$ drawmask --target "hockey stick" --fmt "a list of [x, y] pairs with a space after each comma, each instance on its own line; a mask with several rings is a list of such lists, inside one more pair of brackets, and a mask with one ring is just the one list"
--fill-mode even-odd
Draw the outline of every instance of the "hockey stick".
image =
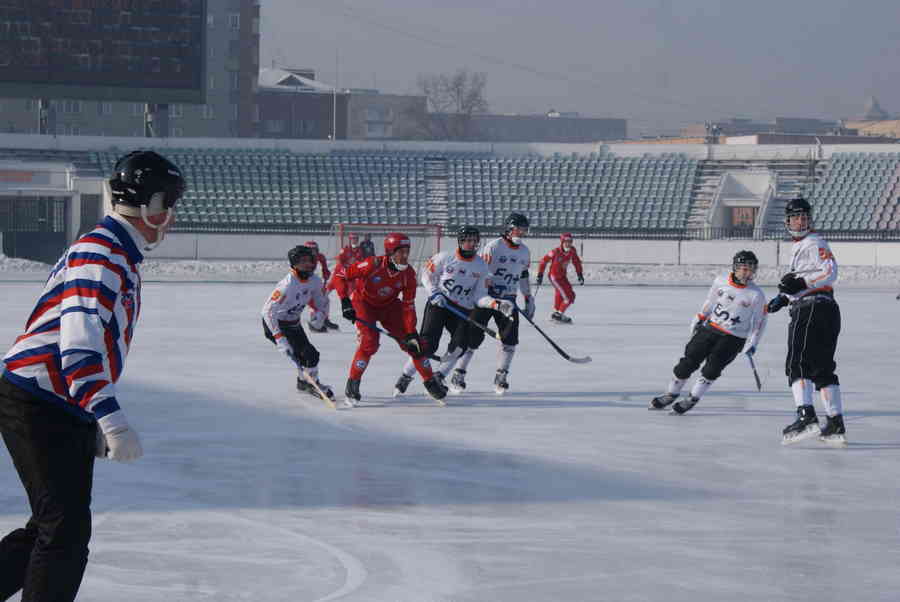
[[756, 384], [758, 391], [761, 391], [762, 386], [761, 385], [761, 381], [752, 355], [748, 353], [746, 355], [749, 361]]
[[315, 379], [304, 371], [304, 377], [309, 384], [313, 387], [322, 400], [329, 404], [332, 409], [337, 409], [336, 405], [333, 399], [325, 394], [319, 385], [316, 379]]
[[501, 335], [487, 326], [480, 323], [461, 312], [450, 305], [448, 305], [444, 308], [456, 315], [468, 323], [478, 328], [486, 333], [486, 334], [499, 341], [501, 340]]
[[[388, 336], [398, 342], [405, 350], [406, 348], [405, 343], [400, 339], [396, 337], [389, 332], [380, 328], [374, 323], [368, 321], [357, 316], [355, 320], [375, 331]], [[438, 361], [442, 361], [440, 357], [434, 354], [424, 354], [422, 357]]]
[[538, 331], [563, 358], [571, 362], [579, 364], [591, 363], [592, 359], [590, 356], [580, 357], [575, 357], [571, 356], [562, 349], [527, 315], [522, 310], [514, 301], [514, 304], [520, 315], [524, 316], [527, 321]]

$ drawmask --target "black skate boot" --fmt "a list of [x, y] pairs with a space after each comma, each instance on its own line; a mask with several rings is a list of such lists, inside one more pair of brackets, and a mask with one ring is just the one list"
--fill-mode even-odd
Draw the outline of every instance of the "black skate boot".
[[839, 447], [844, 447], [848, 445], [845, 433], [845, 428], [842, 416], [840, 414], [835, 416], [826, 418], [826, 424], [821, 430], [820, 441], [828, 445]]
[[789, 445], [804, 440], [808, 438], [820, 435], [821, 432], [818, 423], [815, 411], [814, 406], [810, 405], [804, 405], [797, 408], [797, 418], [794, 422], [783, 429], [783, 445]]
[[567, 325], [572, 324], [573, 321], [571, 317], [568, 316], [563, 313], [559, 313], [559, 317], [558, 319], [559, 323]]
[[344, 407], [355, 407], [357, 403], [361, 400], [361, 396], [359, 388], [360, 386], [360, 380], [356, 379], [348, 378], [345, 389], [345, 394]]
[[648, 409], [651, 410], [661, 410], [665, 408], [674, 402], [678, 398], [677, 394], [666, 393], [662, 395], [654, 398], [650, 402]]
[[553, 311], [550, 316], [550, 321], [558, 323], [562, 323], [563, 314], [557, 311]]
[[413, 378], [405, 374], [401, 374], [395, 384], [394, 397], [398, 397], [406, 393], [408, 386], [412, 382]]
[[[326, 401], [333, 401], [335, 398], [333, 391], [331, 387], [322, 383], [322, 382], [316, 379], [316, 386], [319, 388], [316, 391], [316, 387], [311, 387], [311, 393], [317, 397], [321, 398]], [[325, 397], [322, 397], [323, 393]]]
[[297, 378], [296, 386], [298, 391], [306, 393], [311, 393], [312, 389], [311, 385], [302, 377]]
[[459, 369], [455, 369], [452, 374], [448, 388], [450, 392], [457, 394], [463, 393], [466, 388], [465, 375], [467, 370]]
[[509, 384], [507, 378], [508, 374], [508, 370], [497, 369], [494, 381], [495, 389], [495, 393], [499, 395], [503, 395], [507, 392], [509, 388]]
[[326, 318], [324, 322], [324, 327], [330, 330], [339, 330], [339, 326], [335, 323], [329, 320], [331, 319]]
[[677, 402], [673, 404], [669, 414], [680, 415], [684, 414], [690, 410], [698, 403], [699, 399], [695, 397], [691, 396], [686, 399]]
[[445, 405], [443, 401], [447, 394], [447, 388], [442, 383], [440, 379], [436, 374], [429, 379], [424, 381], [425, 388], [429, 395], [441, 405]]

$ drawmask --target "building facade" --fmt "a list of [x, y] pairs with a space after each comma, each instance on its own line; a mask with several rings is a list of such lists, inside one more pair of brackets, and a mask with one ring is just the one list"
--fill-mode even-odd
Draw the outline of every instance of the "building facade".
[[[169, 104], [169, 136], [174, 137], [255, 137], [259, 135], [259, 109], [255, 102], [259, 68], [259, 0], [209, 0], [207, 4], [207, 30], [206, 103], [201, 105], [187, 104]], [[145, 103], [64, 99], [51, 99], [51, 109], [55, 114], [55, 135], [144, 136]], [[2, 98], [0, 102], [0, 131], [14, 133], [38, 133], [38, 98]]]

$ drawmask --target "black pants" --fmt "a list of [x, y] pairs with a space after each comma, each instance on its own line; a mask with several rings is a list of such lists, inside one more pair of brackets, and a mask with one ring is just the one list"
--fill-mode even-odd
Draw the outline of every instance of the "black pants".
[[[302, 366], [306, 368], [312, 368], [317, 366], [319, 362], [320, 356], [317, 350], [310, 342], [299, 321], [295, 323], [282, 321], [279, 321], [279, 328], [291, 346], [295, 360]], [[265, 321], [262, 321], [265, 337], [273, 343], [277, 342]]]
[[[519, 340], [519, 311], [514, 312], [511, 318], [498, 311], [484, 308], [475, 308], [469, 316], [482, 325], [487, 325], [489, 320], [493, 318], [497, 331], [501, 336], [501, 342], [507, 346], [514, 346], [518, 344]], [[485, 333], [481, 330], [474, 327], [470, 341], [470, 348], [477, 349], [484, 340]]]
[[716, 380], [721, 374], [725, 367], [731, 363], [744, 346], [746, 340], [722, 332], [708, 326], [701, 326], [685, 347], [684, 355], [673, 369], [675, 376], [680, 379], [688, 379], [705, 360], [701, 373], [704, 378], [711, 381]]
[[788, 334], [788, 348], [785, 369], [789, 384], [800, 378], [810, 379], [818, 390], [832, 384], [839, 385], [834, 357], [841, 326], [841, 318], [839, 306], [832, 297], [822, 296], [809, 301], [794, 303], [789, 310], [791, 318]]
[[0, 600], [5, 600], [22, 588], [22, 601], [70, 601], [75, 599], [87, 563], [91, 526], [90, 506], [96, 443], [96, 423], [84, 421], [0, 379], [0, 431], [28, 497], [32, 514], [25, 527], [11, 532], [0, 541]]
[[[419, 333], [421, 337], [427, 341], [429, 353], [437, 352], [444, 329], [452, 336], [447, 349], [448, 354], [459, 348], [464, 352], [470, 347], [474, 337], [474, 332], [482, 332], [448, 309], [435, 306], [430, 303], [426, 305], [421, 327]], [[464, 315], [468, 315], [471, 311], [450, 302], [454, 309]]]

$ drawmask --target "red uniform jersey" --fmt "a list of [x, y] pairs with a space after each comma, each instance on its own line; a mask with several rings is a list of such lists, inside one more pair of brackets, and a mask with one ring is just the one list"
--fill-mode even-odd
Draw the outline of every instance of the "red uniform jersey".
[[540, 260], [538, 268], [538, 274], [543, 274], [547, 263], [550, 263], [549, 275], [558, 278], [565, 278], [570, 261], [578, 275], [582, 275], [582, 264], [574, 246], [567, 251], [560, 247], [554, 248], [549, 252]]
[[349, 245], [342, 248], [342, 249], [337, 257], [338, 264], [346, 267], [362, 261], [366, 258], [364, 254], [363, 250], [360, 246], [354, 247]]
[[334, 286], [341, 298], [347, 297], [351, 289], [350, 284], [356, 280], [356, 287], [352, 294], [353, 303], [361, 302], [377, 308], [384, 307], [392, 303], [402, 295], [402, 306], [403, 321], [407, 332], [414, 332], [416, 325], [415, 300], [417, 283], [415, 270], [411, 267], [398, 272], [393, 272], [388, 269], [388, 259], [384, 256], [376, 256], [335, 271]]

